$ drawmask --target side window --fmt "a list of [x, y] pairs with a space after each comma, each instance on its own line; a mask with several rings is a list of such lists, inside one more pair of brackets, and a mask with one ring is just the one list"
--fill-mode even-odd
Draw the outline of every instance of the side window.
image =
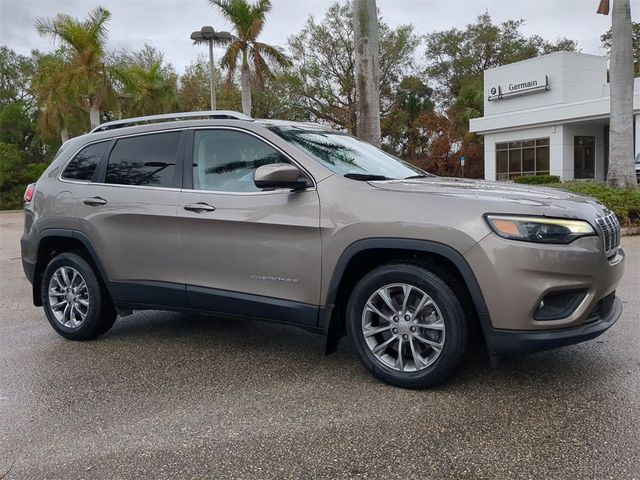
[[166, 132], [119, 139], [110, 154], [105, 175], [105, 183], [127, 185], [139, 185], [169, 187], [174, 187], [174, 178], [178, 148], [181, 132]]
[[102, 156], [109, 145], [110, 141], [105, 141], [90, 145], [84, 148], [79, 152], [75, 156], [68, 164], [66, 168], [62, 174], [62, 178], [66, 179], [75, 180], [90, 181]]
[[193, 181], [194, 189], [199, 190], [230, 192], [253, 192], [262, 191], [254, 185], [254, 172], [259, 166], [275, 163], [290, 163], [288, 159], [278, 151], [261, 140], [251, 135], [237, 131], [221, 129], [217, 130], [200, 130], [195, 132], [194, 139]]

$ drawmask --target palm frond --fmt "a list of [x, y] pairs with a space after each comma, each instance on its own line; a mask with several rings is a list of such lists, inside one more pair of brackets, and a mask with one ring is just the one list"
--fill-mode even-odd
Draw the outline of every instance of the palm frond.
[[249, 6], [245, 0], [208, 0], [211, 4], [217, 7], [224, 18], [233, 25], [239, 34], [244, 28], [250, 16], [250, 10]]
[[53, 40], [61, 39], [63, 41], [67, 41], [71, 40], [71, 36], [69, 34], [69, 26], [74, 23], [74, 18], [69, 15], [60, 13], [53, 18], [45, 18], [41, 17], [36, 19], [35, 26], [38, 33], [44, 37], [49, 37]]
[[263, 57], [283, 68], [289, 67], [293, 64], [291, 60], [284, 52], [280, 47], [273, 46], [265, 43], [259, 42], [253, 42], [252, 47]]
[[90, 12], [87, 19], [85, 20], [84, 25], [90, 36], [103, 46], [107, 39], [108, 29], [106, 28], [106, 24], [112, 15], [108, 10], [99, 6]]
[[247, 30], [247, 37], [253, 41], [259, 36], [263, 29], [265, 24], [266, 14], [271, 10], [272, 6], [270, 0], [258, 0], [258, 2], [250, 7], [252, 20]]
[[262, 90], [264, 89], [264, 82], [265, 78], [270, 78], [273, 76], [271, 71], [267, 63], [257, 50], [251, 48], [250, 55], [254, 69], [254, 76], [258, 84], [259, 89]]
[[229, 74], [232, 75], [237, 67], [238, 62], [238, 58], [246, 47], [241, 41], [235, 40], [228, 45], [227, 49], [220, 62], [221, 67], [229, 70]]

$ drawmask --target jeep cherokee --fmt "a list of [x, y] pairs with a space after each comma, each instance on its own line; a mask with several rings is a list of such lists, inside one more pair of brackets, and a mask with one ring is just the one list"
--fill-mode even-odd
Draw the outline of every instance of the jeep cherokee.
[[297, 325], [326, 336], [326, 351], [333, 351], [339, 338], [348, 332], [365, 367], [382, 380], [400, 387], [425, 388], [449, 379], [464, 353], [470, 332], [479, 331], [493, 358], [577, 343], [600, 335], [620, 317], [622, 306], [614, 292], [623, 274], [624, 252], [619, 246], [620, 226], [615, 216], [597, 201], [557, 190], [521, 186], [509, 183], [435, 177], [349, 135], [315, 124], [252, 119], [236, 112], [213, 111], [154, 116], [104, 123], [88, 134], [66, 141], [49, 167], [25, 193], [25, 230], [21, 241], [23, 268], [33, 287], [33, 303], [43, 306], [51, 326], [66, 339], [86, 340], [108, 332], [118, 315], [141, 309], [165, 309], [269, 320]]

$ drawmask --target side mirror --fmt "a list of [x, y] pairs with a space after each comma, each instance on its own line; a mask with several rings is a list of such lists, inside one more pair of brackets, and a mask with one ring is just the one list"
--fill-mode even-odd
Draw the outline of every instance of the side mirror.
[[276, 163], [258, 167], [255, 171], [254, 176], [254, 182], [257, 187], [263, 189], [275, 189], [279, 188], [294, 189], [300, 189], [309, 186], [308, 180], [302, 176], [300, 170], [294, 165], [283, 163]]

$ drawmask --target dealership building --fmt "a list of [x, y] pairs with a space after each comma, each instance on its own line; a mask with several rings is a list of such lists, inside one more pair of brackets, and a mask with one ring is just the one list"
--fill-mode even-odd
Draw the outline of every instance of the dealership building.
[[[485, 179], [506, 180], [525, 175], [558, 175], [562, 180], [581, 179], [604, 180], [608, 164], [609, 119], [610, 105], [606, 57], [570, 52], [558, 52], [484, 71], [484, 117], [471, 120], [470, 130], [484, 136], [485, 160]], [[635, 154], [640, 154], [640, 78], [635, 78], [633, 99], [635, 143]]]

